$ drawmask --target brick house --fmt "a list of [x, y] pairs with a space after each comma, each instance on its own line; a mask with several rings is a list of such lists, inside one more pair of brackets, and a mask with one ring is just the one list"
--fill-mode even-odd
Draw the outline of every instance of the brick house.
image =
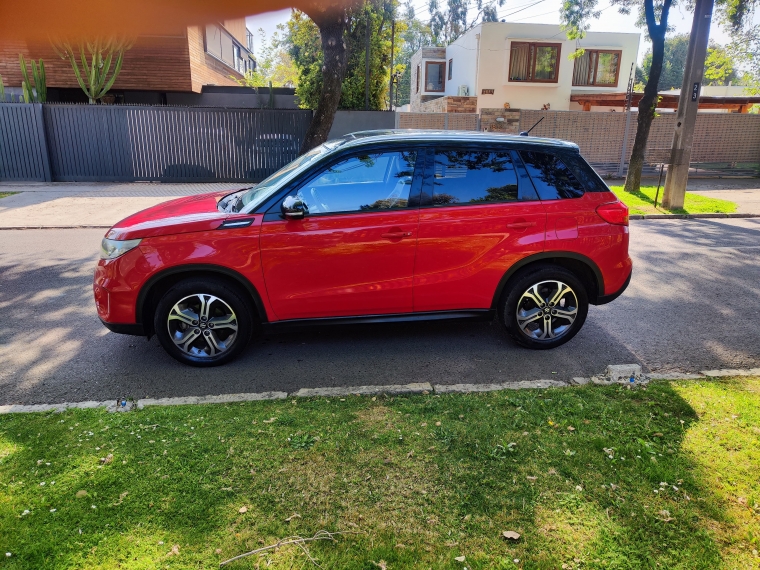
[[[252, 34], [247, 30], [244, 18], [185, 28], [158, 36], [139, 36], [131, 49], [125, 53], [122, 69], [110, 93], [112, 102], [140, 104], [170, 104], [176, 95], [200, 94], [204, 86], [236, 86], [235, 78], [242, 78], [247, 71], [255, 69], [256, 64], [252, 51]], [[61, 59], [49, 44], [0, 39], [0, 72], [7, 92], [19, 94], [22, 78], [19, 63], [19, 54], [23, 54], [27, 59], [44, 60], [47, 78], [48, 98], [51, 102], [86, 102], [87, 98], [79, 86], [69, 61]]]

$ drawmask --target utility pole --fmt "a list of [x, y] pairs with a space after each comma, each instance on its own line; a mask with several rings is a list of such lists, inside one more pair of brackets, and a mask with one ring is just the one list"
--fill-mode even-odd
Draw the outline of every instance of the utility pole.
[[370, 102], [370, 35], [371, 21], [370, 17], [371, 15], [369, 9], [365, 12], [367, 16], [366, 33], [365, 69], [365, 110], [369, 110]]
[[662, 204], [665, 209], [682, 208], [684, 203], [696, 119], [698, 108], [711, 23], [714, 0], [696, 0], [695, 12], [691, 31], [683, 81], [676, 116], [676, 125], [664, 190]]
[[395, 33], [395, 17], [392, 21], [391, 51], [390, 60], [390, 71], [389, 94], [389, 110], [393, 112], [393, 94], [394, 80], [393, 82], [394, 74], [394, 55]]

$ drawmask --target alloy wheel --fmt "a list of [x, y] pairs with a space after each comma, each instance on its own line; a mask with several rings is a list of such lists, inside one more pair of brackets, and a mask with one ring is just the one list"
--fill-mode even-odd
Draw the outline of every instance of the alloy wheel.
[[198, 358], [211, 358], [229, 350], [237, 338], [238, 328], [237, 316], [228, 303], [222, 299], [213, 295], [200, 293], [187, 296], [178, 301], [169, 312], [167, 319], [167, 325], [170, 338], [178, 348], [189, 355]]
[[572, 288], [564, 282], [555, 280], [546, 280], [532, 285], [522, 294], [517, 304], [516, 318], [520, 331], [529, 338], [536, 340], [553, 340], [564, 336], [572, 327], [578, 315], [578, 298]]

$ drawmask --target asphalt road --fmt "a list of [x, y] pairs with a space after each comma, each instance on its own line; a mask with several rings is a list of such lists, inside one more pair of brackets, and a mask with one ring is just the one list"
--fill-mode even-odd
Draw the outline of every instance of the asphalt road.
[[631, 228], [634, 278], [626, 293], [611, 305], [591, 308], [585, 328], [570, 343], [551, 351], [535, 352], [516, 347], [497, 323], [427, 323], [342, 327], [271, 336], [255, 340], [240, 360], [216, 369], [198, 369], [182, 366], [165, 354], [156, 340], [116, 335], [107, 331], [97, 320], [91, 293], [91, 277], [103, 230], [0, 230], [0, 404], [26, 404], [109, 399], [199, 395], [276, 390], [292, 391], [302, 387], [397, 384], [428, 381], [438, 383], [499, 382], [553, 378], [567, 380], [600, 372], [610, 363], [639, 363], [647, 370], [688, 372], [719, 368], [760, 367], [760, 219], [679, 221], [634, 221]]

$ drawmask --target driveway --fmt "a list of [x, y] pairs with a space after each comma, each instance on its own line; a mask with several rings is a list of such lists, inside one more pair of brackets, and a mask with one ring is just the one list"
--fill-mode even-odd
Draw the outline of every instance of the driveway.
[[628, 291], [613, 304], [591, 308], [585, 327], [572, 342], [552, 351], [530, 351], [514, 346], [498, 323], [425, 323], [332, 328], [257, 338], [240, 359], [222, 368], [198, 369], [182, 366], [166, 355], [155, 340], [111, 334], [98, 321], [92, 300], [91, 278], [103, 230], [0, 230], [0, 304], [4, 320], [0, 332], [0, 405], [112, 399], [119, 397], [162, 397], [279, 390], [292, 391], [302, 387], [400, 384], [409, 382], [484, 383], [554, 378], [562, 380], [599, 373], [610, 363], [640, 363], [645, 370], [691, 372], [707, 369], [760, 367], [760, 219], [734, 219], [730, 220], [634, 221], [631, 228], [634, 277]]

